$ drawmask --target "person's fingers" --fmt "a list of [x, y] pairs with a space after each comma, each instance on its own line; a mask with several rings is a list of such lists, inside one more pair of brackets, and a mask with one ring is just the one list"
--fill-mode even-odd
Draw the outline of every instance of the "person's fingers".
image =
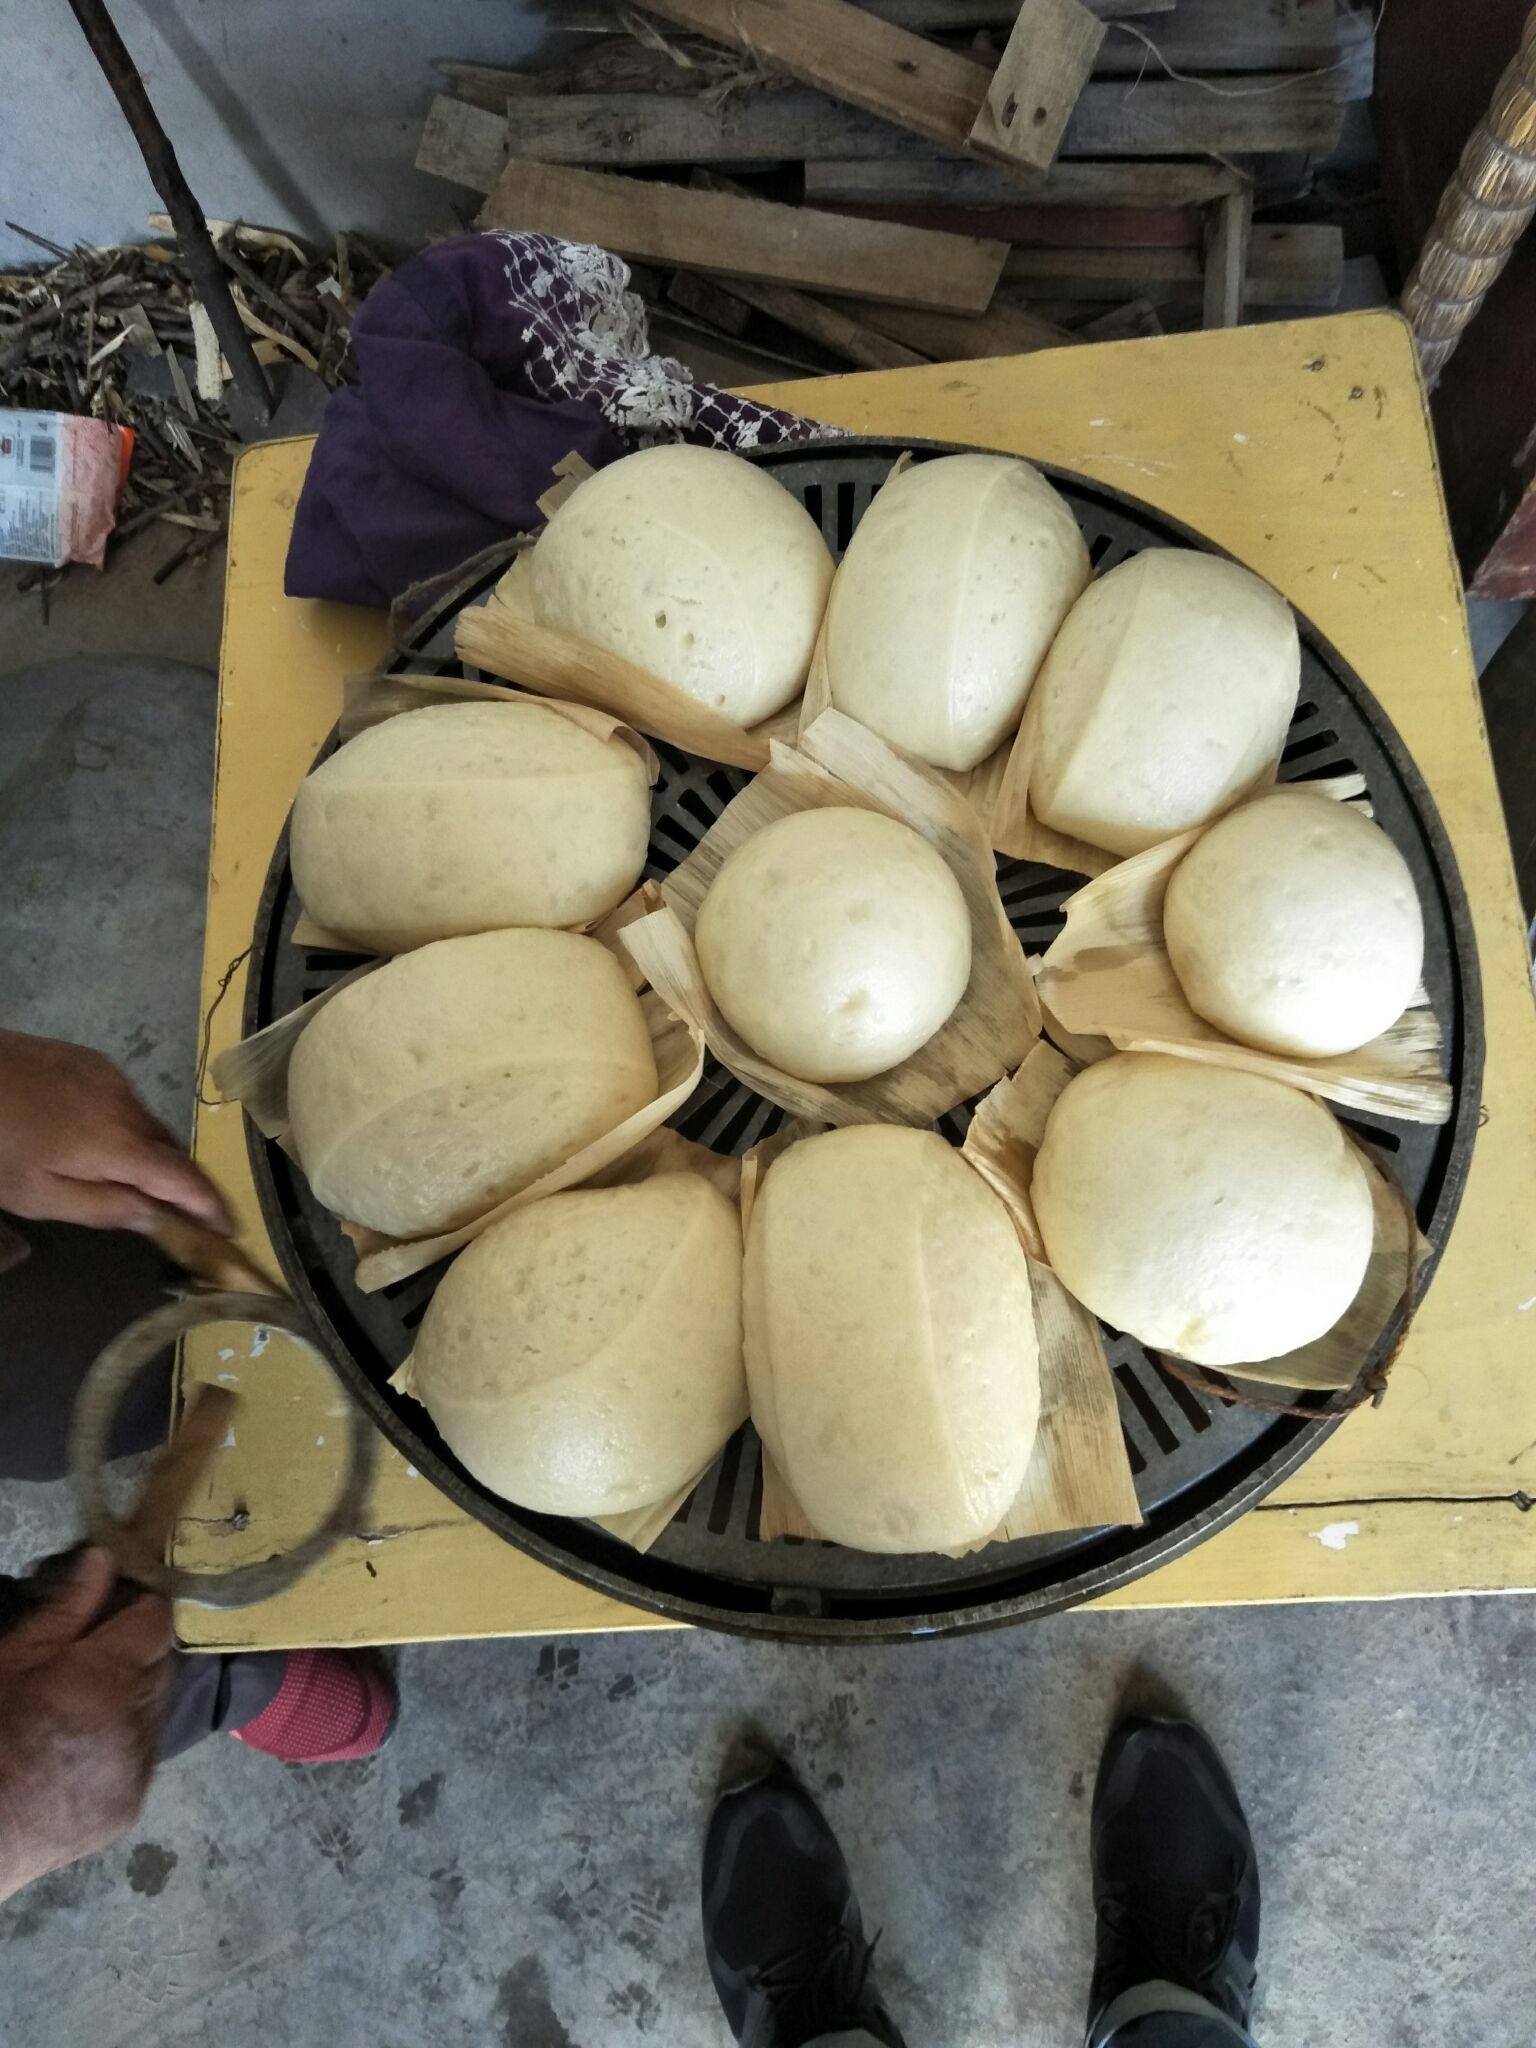
[[113, 1154], [106, 1164], [114, 1179], [129, 1182], [155, 1200], [178, 1209], [222, 1236], [232, 1234], [235, 1223], [220, 1192], [202, 1171], [171, 1141], [153, 1140]]
[[109, 1554], [98, 1546], [89, 1546], [80, 1554], [60, 1588], [9, 1630], [3, 1640], [5, 1667], [14, 1670], [32, 1668], [50, 1660], [56, 1653], [86, 1633], [103, 1609], [115, 1583], [115, 1566]]
[[148, 1231], [154, 1220], [154, 1205], [137, 1187], [114, 1179], [89, 1180], [72, 1178], [57, 1172], [37, 1176], [36, 1184], [29, 1194], [28, 1214], [91, 1228]]
[[159, 1596], [143, 1593], [93, 1628], [90, 1639], [93, 1646], [132, 1667], [143, 1670], [152, 1668], [167, 1658], [173, 1646], [171, 1603]]

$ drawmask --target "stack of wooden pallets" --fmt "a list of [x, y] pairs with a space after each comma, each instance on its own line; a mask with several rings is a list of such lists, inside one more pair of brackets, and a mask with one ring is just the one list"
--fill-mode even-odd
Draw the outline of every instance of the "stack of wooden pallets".
[[1339, 299], [1345, 246], [1339, 225], [1285, 214], [1307, 192], [1313, 166], [1337, 147], [1350, 107], [1370, 92], [1371, 18], [1336, 0], [769, 0], [649, 0], [644, 14], [590, 0], [546, 0], [566, 54], [533, 72], [443, 59], [417, 167], [484, 194], [479, 224], [550, 232], [615, 249], [633, 262], [640, 291], [658, 308], [657, 337], [708, 375], [739, 378], [772, 368], [882, 367], [1001, 354], [1175, 327], [1233, 325], [1261, 308], [1325, 309]]

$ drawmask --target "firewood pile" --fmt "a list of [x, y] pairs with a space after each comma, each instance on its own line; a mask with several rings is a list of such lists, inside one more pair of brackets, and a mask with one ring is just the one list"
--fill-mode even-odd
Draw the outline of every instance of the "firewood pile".
[[644, 13], [604, 0], [544, 0], [558, 52], [532, 70], [445, 59], [417, 155], [418, 168], [484, 195], [479, 225], [549, 232], [610, 247], [630, 260], [658, 342], [725, 382], [779, 369], [820, 371], [971, 358], [1333, 307], [1341, 296], [1349, 199], [1332, 209], [1316, 170], [1362, 122], [1371, 79], [1372, 17], [1343, 0], [795, 0], [651, 0]]
[[[229, 371], [172, 240], [109, 248], [62, 248], [7, 222], [51, 259], [32, 269], [0, 273], [0, 407], [96, 417], [134, 430], [134, 451], [107, 558], [157, 524], [180, 528], [186, 537], [154, 573], [158, 584], [218, 545], [224, 532], [231, 466], [241, 444], [226, 404]], [[349, 322], [384, 268], [382, 257], [357, 235], [337, 235], [333, 249], [316, 255], [286, 233], [210, 221], [240, 315], [263, 365], [295, 364], [332, 388], [353, 378]], [[21, 587], [48, 593], [66, 570], [33, 566], [17, 571]], [[162, 233], [169, 223], [155, 215], [149, 228]]]

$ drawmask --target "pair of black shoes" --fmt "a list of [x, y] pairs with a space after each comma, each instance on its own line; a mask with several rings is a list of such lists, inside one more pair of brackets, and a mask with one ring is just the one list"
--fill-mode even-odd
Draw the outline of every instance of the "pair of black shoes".
[[[1245, 2030], [1253, 1991], [1259, 1926], [1259, 1887], [1254, 1846], [1232, 1781], [1212, 1744], [1188, 1722], [1131, 1718], [1117, 1726], [1102, 1756], [1090, 1833], [1098, 1948], [1088, 2009], [1091, 2041], [1120, 2036], [1115, 2014], [1122, 2009], [1135, 2036], [1134, 2007], [1167, 2011], [1167, 1997], [1126, 1998], [1143, 1985], [1172, 1986], [1192, 2013], [1204, 2006]], [[902, 2037], [879, 1993], [851, 1877], [836, 1839], [820, 1810], [781, 1760], [721, 1795], [708, 1829], [703, 1868], [704, 1937], [711, 1974], [732, 2033], [743, 2048], [798, 2048], [823, 2036], [859, 2029], [891, 2048], [903, 2048]]]

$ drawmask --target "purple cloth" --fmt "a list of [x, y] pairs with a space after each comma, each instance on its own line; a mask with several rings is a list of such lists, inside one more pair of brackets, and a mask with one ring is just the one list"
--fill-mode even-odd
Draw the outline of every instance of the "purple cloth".
[[603, 250], [540, 235], [497, 232], [467, 235], [438, 243], [402, 265], [372, 291], [351, 328], [360, 382], [331, 396], [301, 495], [285, 570], [286, 594], [386, 607], [405, 589], [543, 521], [536, 500], [551, 486], [554, 463], [573, 450], [595, 469], [642, 445], [678, 439], [732, 449], [807, 438], [826, 429], [692, 381], [682, 364], [650, 353], [643, 305], [628, 289], [628, 266]]

